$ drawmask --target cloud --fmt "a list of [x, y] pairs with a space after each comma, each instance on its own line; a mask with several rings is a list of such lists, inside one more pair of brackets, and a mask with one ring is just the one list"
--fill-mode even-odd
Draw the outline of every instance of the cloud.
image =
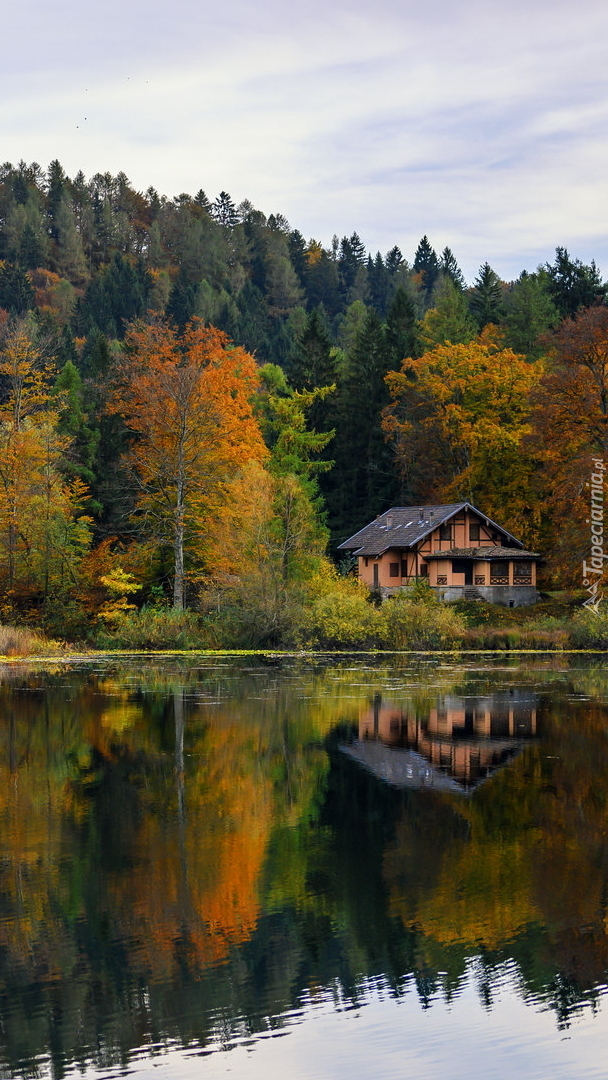
[[327, 4], [312, 0], [288, 8], [271, 0], [261, 8], [231, 0], [222, 5], [176, 0], [170, 9], [137, 0], [110, 0], [102, 7], [63, 0], [52, 6], [33, 0], [26, 10], [13, 10], [6, 16], [2, 87], [5, 104], [3, 157], [48, 162], [58, 156], [68, 172], [124, 171], [142, 189], [151, 184], [167, 195], [203, 188], [212, 195], [225, 188], [238, 200], [246, 197], [267, 213], [280, 210], [305, 234], [324, 241], [357, 230], [371, 251], [398, 244], [410, 259], [423, 232], [439, 250], [447, 243], [455, 252], [470, 279], [485, 259], [507, 278], [552, 256], [555, 245], [564, 243], [576, 255], [608, 266], [608, 237], [603, 215], [608, 76], [605, 63], [608, 11], [591, 0], [583, 0], [575, 10], [562, 0], [511, 3], [507, 9], [479, 2], [432, 0], [426, 5], [379, 0], [372, 9], [360, 0]]

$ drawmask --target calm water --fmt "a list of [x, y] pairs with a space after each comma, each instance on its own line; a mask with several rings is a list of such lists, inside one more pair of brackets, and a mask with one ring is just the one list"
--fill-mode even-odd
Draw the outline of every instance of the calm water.
[[224, 1077], [302, 1080], [463, 1080], [606, 1078], [608, 1068], [608, 665], [601, 660], [559, 656], [520, 661], [344, 658], [310, 662], [290, 660], [139, 658], [0, 670], [0, 1076], [111, 1077], [151, 1074], [171, 1080]]

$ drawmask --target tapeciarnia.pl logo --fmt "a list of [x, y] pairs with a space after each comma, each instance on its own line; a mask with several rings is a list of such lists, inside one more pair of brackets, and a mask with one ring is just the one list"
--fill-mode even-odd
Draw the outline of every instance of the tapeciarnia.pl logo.
[[604, 552], [604, 498], [606, 465], [602, 459], [592, 459], [593, 471], [586, 486], [590, 489], [590, 517], [585, 520], [590, 526], [590, 548], [591, 554], [588, 562], [584, 559], [582, 565], [583, 583], [589, 595], [582, 605], [599, 615], [599, 607], [603, 599], [602, 583], [605, 566], [605, 561], [608, 557]]

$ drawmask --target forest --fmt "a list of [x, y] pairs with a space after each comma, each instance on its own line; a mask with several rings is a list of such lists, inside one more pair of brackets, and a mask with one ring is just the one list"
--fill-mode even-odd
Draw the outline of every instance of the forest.
[[[483, 261], [473, 283], [466, 282], [450, 247], [438, 254], [424, 235], [409, 260], [396, 245], [385, 254], [368, 252], [356, 231], [325, 246], [292, 226], [280, 212], [267, 215], [247, 201], [236, 205], [229, 194], [137, 192], [123, 173], [68, 177], [57, 160], [44, 170], [37, 163], [0, 166], [0, 623], [35, 626], [63, 639], [145, 643], [194, 641], [213, 646], [373, 641], [403, 645], [403, 617], [372, 615], [347, 562], [334, 558], [337, 545], [381, 511], [399, 505], [468, 499], [546, 558], [544, 589], [581, 588], [581, 563], [589, 551], [589, 483], [593, 458], [603, 457], [608, 437], [608, 288], [594, 262], [585, 264], [558, 245], [553, 260], [506, 283]], [[436, 614], [438, 640], [447, 641], [457, 632], [455, 612]]]

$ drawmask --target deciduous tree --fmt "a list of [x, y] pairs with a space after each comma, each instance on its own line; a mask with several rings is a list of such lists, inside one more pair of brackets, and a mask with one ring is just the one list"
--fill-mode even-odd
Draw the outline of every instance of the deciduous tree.
[[532, 457], [522, 454], [522, 438], [529, 430], [529, 394], [538, 381], [539, 371], [522, 357], [503, 347], [495, 335], [486, 333], [467, 343], [437, 345], [418, 359], [409, 358], [404, 361], [400, 372], [390, 372], [386, 378], [393, 403], [385, 410], [384, 429], [394, 447], [398, 466], [420, 498], [451, 502], [457, 499], [467, 499], [480, 506], [491, 516], [506, 521], [515, 533], [529, 536], [533, 501], [531, 489]]
[[126, 365], [120, 372], [113, 407], [124, 418], [134, 437], [128, 459], [139, 488], [138, 509], [144, 532], [160, 544], [171, 545], [174, 572], [173, 605], [177, 610], [184, 606], [187, 555], [198, 568], [209, 571], [213, 555], [207, 545], [206, 519], [222, 514], [225, 503], [226, 485], [243, 463], [251, 459], [262, 460], [266, 452], [250, 401], [258, 380], [254, 359], [240, 347], [231, 347], [225, 334], [194, 319], [182, 333], [165, 324], [133, 324], [128, 331]]

